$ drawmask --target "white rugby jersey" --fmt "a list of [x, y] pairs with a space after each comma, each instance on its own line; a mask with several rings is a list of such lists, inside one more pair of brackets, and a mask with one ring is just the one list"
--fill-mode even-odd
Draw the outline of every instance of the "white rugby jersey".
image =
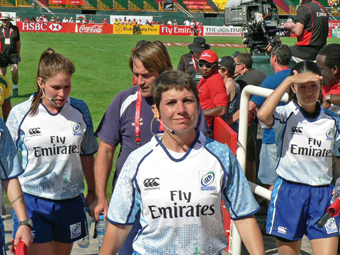
[[29, 111], [31, 104], [31, 99], [16, 106], [11, 111], [7, 121], [7, 125], [19, 152], [21, 153], [22, 165], [24, 172], [19, 178], [23, 192], [39, 197], [56, 200], [73, 198], [79, 195], [84, 189], [84, 179], [80, 157], [82, 155], [92, 155], [97, 151], [98, 145], [93, 133], [93, 125], [89, 110], [85, 102], [73, 98], [69, 98], [65, 104], [57, 114], [51, 114], [41, 102], [38, 109], [38, 114], [34, 116], [29, 116]]
[[306, 184], [313, 186], [324, 185], [330, 184], [332, 180], [332, 154], [336, 157], [340, 157], [339, 146], [340, 148], [339, 121], [339, 116], [335, 113], [321, 107], [319, 115], [312, 121], [306, 118], [296, 103], [290, 102], [288, 105], [277, 107], [274, 114], [274, 129], [280, 157], [276, 169], [277, 174], [286, 180]]
[[135, 220], [135, 215], [141, 208], [141, 215], [140, 219], [142, 227], [134, 241], [133, 247], [135, 251], [141, 254], [196, 254], [218, 254], [227, 247], [227, 241], [223, 227], [221, 208], [221, 200], [223, 199], [233, 219], [239, 219], [253, 214], [259, 209], [242, 170], [236, 158], [228, 147], [210, 139], [200, 133], [189, 150], [178, 159], [173, 158], [169, 152], [160, 141], [158, 137], [154, 136], [149, 143], [131, 153], [124, 165], [113, 193], [108, 214], [108, 220], [115, 224], [132, 224]]

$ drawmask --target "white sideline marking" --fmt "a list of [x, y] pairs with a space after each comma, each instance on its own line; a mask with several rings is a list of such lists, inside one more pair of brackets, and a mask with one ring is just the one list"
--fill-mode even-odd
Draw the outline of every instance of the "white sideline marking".
[[102, 51], [107, 51], [107, 50], [93, 47], [90, 47], [90, 48]]
[[67, 41], [63, 41], [66, 43], [77, 44], [76, 42]]

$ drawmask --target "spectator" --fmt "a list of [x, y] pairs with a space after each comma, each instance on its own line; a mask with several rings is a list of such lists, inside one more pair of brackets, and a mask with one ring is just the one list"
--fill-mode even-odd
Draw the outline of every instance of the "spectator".
[[189, 18], [183, 22], [185, 26], [190, 26], [190, 22]]
[[234, 55], [235, 66], [235, 75], [238, 75], [236, 79], [234, 79], [238, 82], [239, 86], [240, 84], [241, 92], [245, 86], [249, 84], [257, 86], [260, 86], [263, 81], [266, 77], [266, 74], [262, 71], [257, 69], [253, 69], [252, 67], [253, 63], [253, 59], [249, 53], [238, 53]]
[[43, 16], [44, 18], [44, 23], [47, 23], [48, 21], [47, 16]]
[[42, 16], [40, 16], [38, 20], [39, 23], [43, 23], [44, 21], [44, 17]]
[[117, 18], [115, 18], [114, 23], [114, 25], [119, 25], [120, 24]]
[[173, 25], [177, 26], [178, 24], [176, 20], [175, 19]]
[[158, 22], [157, 20], [155, 25], [160, 25], [159, 20]]
[[[234, 81], [233, 78], [235, 70], [235, 62], [233, 58], [229, 56], [226, 56], [219, 59], [219, 73], [222, 77], [225, 84], [228, 97], [228, 105], [227, 112], [226, 114], [222, 116], [222, 119], [226, 121], [236, 112], [239, 110], [240, 106], [240, 96], [241, 92], [240, 87], [237, 82]], [[238, 133], [238, 121], [230, 125], [231, 128], [237, 133]]]
[[[95, 165], [96, 193], [97, 197], [96, 202], [91, 206], [91, 210], [95, 209], [95, 216], [97, 220], [100, 213], [104, 211], [104, 217], [107, 217], [108, 205], [106, 194], [107, 183], [112, 167], [114, 152], [120, 143], [120, 152], [116, 164], [116, 169], [113, 182], [113, 188], [115, 189], [117, 180], [122, 168], [123, 164], [131, 152], [149, 141], [153, 135], [163, 128], [158, 121], [154, 121], [154, 114], [152, 113], [153, 97], [152, 91], [154, 82], [159, 75], [165, 71], [173, 69], [170, 57], [166, 48], [162, 42], [158, 41], [152, 42], [148, 41], [140, 45], [137, 49], [132, 51], [129, 63], [131, 71], [134, 73], [138, 86], [133, 86], [128, 89], [117, 94], [108, 108], [96, 132], [96, 136], [100, 139], [100, 143]], [[139, 217], [137, 216], [131, 231], [119, 255], [133, 254], [132, 242], [140, 227]], [[201, 115], [196, 125], [204, 134], [208, 132], [205, 120], [203, 115]], [[120, 114], [118, 109], [123, 109], [124, 114]], [[139, 122], [139, 118], [134, 117], [139, 115], [143, 121]], [[141, 104], [141, 108], [136, 107]]]
[[54, 17], [53, 15], [50, 20], [51, 23], [57, 22], [56, 21]]
[[123, 24], [123, 22], [121, 18], [119, 18], [119, 24]]
[[130, 19], [128, 19], [127, 25], [132, 25], [132, 23]]
[[90, 24], [94, 24], [95, 23], [92, 17], [89, 22]]
[[136, 33], [138, 29], [136, 20], [134, 19], [132, 23], [133, 29], [133, 34], [137, 34]]
[[18, 84], [19, 78], [18, 69], [18, 65], [21, 60], [20, 49], [21, 51], [21, 46], [20, 35], [18, 27], [10, 23], [13, 20], [8, 13], [2, 13], [2, 17], [0, 17], [0, 20], [2, 20], [2, 26], [0, 26], [0, 31], [4, 31], [0, 35], [1, 44], [0, 72], [1, 75], [6, 76], [7, 71], [7, 67], [10, 66], [11, 68], [13, 87], [13, 97], [18, 97]]
[[59, 16], [58, 16], [56, 20], [57, 23], [61, 23], [61, 20]]
[[167, 25], [173, 25], [172, 21], [171, 17], [167, 23]]
[[30, 21], [28, 17], [26, 16], [24, 20], [24, 23], [29, 23]]
[[18, 15], [17, 14], [16, 21], [20, 21], [18, 22], [22, 21], [20, 16]]
[[86, 16], [84, 16], [83, 20], [82, 18], [82, 23], [85, 24], [89, 23], [88, 22], [86, 18]]
[[103, 24], [107, 25], [108, 23], [107, 18], [103, 18], [105, 19], [102, 21], [102, 25]]
[[30, 22], [35, 23], [36, 23], [36, 21], [35, 17], [32, 17]]
[[138, 20], [137, 25], [144, 25], [144, 23], [140, 18], [139, 21]]
[[124, 17], [123, 24], [124, 25], [128, 25], [128, 22], [126, 17]]
[[[257, 139], [258, 128], [258, 124], [256, 120], [256, 111], [254, 110], [249, 114], [248, 119], [248, 129], [247, 144], [246, 171], [248, 180], [255, 183], [256, 181], [257, 170], [259, 162], [259, 157], [262, 141]], [[239, 85], [242, 93], [243, 88], [247, 85], [251, 85], [260, 86], [263, 81], [266, 77], [266, 74], [260, 70], [254, 69], [252, 68], [253, 60], [249, 53], [238, 53], [234, 55], [235, 66], [235, 74], [240, 74], [235, 80]], [[237, 120], [231, 122], [227, 120], [228, 125], [229, 124], [233, 123]], [[260, 128], [259, 132], [262, 132]]]
[[9, 79], [6, 76], [0, 75], [0, 90], [1, 88], [0, 97], [0, 104], [2, 111], [0, 111], [0, 117], [6, 122], [10, 111], [11, 109], [11, 102], [10, 98], [11, 86]]
[[68, 23], [69, 22], [67, 18], [68, 17], [64, 17], [63, 21], [62, 22], [64, 23]]
[[69, 22], [70, 23], [74, 23], [73, 17], [70, 17]]
[[340, 106], [340, 44], [334, 44], [329, 44], [323, 47], [319, 52], [316, 59], [316, 63], [318, 64], [322, 71], [323, 80], [324, 84], [322, 93], [323, 97], [323, 107], [329, 110], [332, 105]]
[[302, 0], [301, 3], [302, 3], [297, 10], [296, 23], [290, 22], [284, 24], [285, 28], [290, 29], [291, 32], [297, 36], [298, 42], [293, 46], [291, 48], [293, 59], [297, 62], [299, 61], [296, 57], [303, 60], [315, 60], [319, 50], [326, 45], [327, 41], [328, 31], [328, 13], [322, 5], [318, 1], [314, 0]]
[[178, 70], [182, 71], [191, 75], [196, 82], [197, 83], [201, 80], [202, 76], [198, 65], [198, 60], [200, 57], [202, 52], [207, 49], [210, 49], [210, 45], [206, 43], [206, 39], [202, 37], [195, 37], [193, 43], [188, 45], [190, 52], [182, 56], [179, 62], [177, 69]]
[[76, 23], [81, 23], [81, 21], [79, 17], [76, 18]]
[[193, 19], [192, 22], [191, 21], [190, 26], [191, 36], [194, 36], [195, 32], [195, 23]]
[[205, 117], [211, 129], [213, 125], [213, 121], [215, 116], [224, 116], [227, 112], [228, 98], [225, 85], [221, 76], [218, 72], [218, 59], [217, 55], [214, 51], [210, 50], [204, 50], [199, 59], [199, 64], [200, 72], [203, 76], [199, 83], [197, 87], [199, 92], [200, 103], [203, 109]]
[[151, 25], [155, 25], [156, 24], [153, 18], [152, 21], [150, 23]]
[[162, 25], [166, 25], [165, 22], [165, 20], [162, 20]]

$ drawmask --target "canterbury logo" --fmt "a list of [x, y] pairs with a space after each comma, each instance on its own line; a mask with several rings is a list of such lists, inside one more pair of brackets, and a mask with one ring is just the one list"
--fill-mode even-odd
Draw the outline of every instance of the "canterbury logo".
[[293, 134], [302, 134], [303, 132], [303, 127], [294, 127], [296, 126], [292, 127], [291, 131], [292, 131]]
[[29, 129], [29, 134], [32, 135], [40, 134], [41, 132], [39, 127], [37, 128], [33, 128]]
[[155, 177], [157, 178], [149, 178], [145, 179], [143, 183], [145, 187], [156, 187], [160, 185], [159, 182], [156, 181], [159, 181], [159, 178]]

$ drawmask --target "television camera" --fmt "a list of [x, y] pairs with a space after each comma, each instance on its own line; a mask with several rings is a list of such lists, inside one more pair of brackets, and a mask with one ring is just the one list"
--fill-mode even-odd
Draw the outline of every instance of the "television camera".
[[242, 1], [236, 5], [228, 7], [225, 8], [225, 21], [226, 25], [241, 25], [243, 32], [243, 43], [249, 48], [252, 55], [265, 55], [267, 47], [269, 43], [273, 46], [276, 44], [281, 42], [279, 36], [284, 34], [285, 29], [279, 27], [279, 17], [277, 8], [273, 1], [274, 0], [262, 0], [246, 1], [248, 2]]

